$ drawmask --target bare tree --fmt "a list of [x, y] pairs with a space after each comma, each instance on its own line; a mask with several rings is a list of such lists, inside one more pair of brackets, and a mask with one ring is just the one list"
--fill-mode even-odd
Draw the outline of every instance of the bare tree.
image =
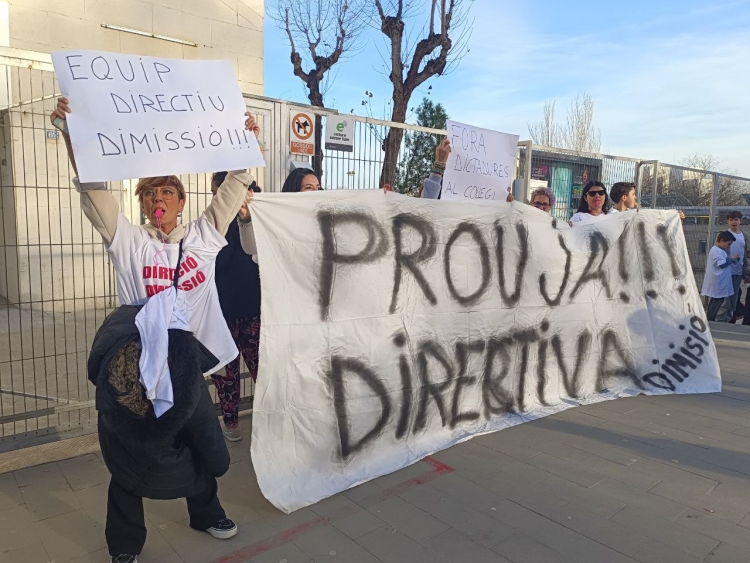
[[[348, 53], [352, 53], [361, 47], [360, 39], [362, 32], [369, 23], [371, 14], [369, 0], [276, 0], [275, 4], [269, 11], [269, 15], [287, 35], [291, 49], [291, 60], [294, 75], [299, 77], [305, 85], [310, 105], [324, 108], [325, 81], [326, 73]], [[316, 153], [313, 164], [316, 172], [322, 175], [322, 133], [320, 116], [316, 116], [316, 131], [315, 135]]]
[[559, 124], [555, 123], [555, 108], [556, 102], [553, 100], [548, 100], [544, 102], [543, 117], [541, 121], [533, 123], [527, 121], [527, 127], [533, 143], [547, 147], [559, 147], [562, 143], [562, 131]]
[[[390, 56], [385, 62], [385, 74], [393, 85], [391, 116], [391, 121], [401, 123], [405, 122], [409, 102], [414, 91], [432, 77], [450, 72], [466, 51], [466, 46], [470, 31], [468, 12], [469, 0], [431, 0], [426, 3], [420, 0], [374, 0], [380, 22], [380, 28], [386, 39]], [[385, 152], [380, 181], [381, 186], [386, 183], [393, 184], [396, 176], [398, 158], [404, 133], [403, 129], [391, 127], [383, 143]], [[420, 17], [420, 6], [429, 7], [428, 18], [422, 29], [421, 38], [414, 42], [406, 32], [407, 23]]]
[[[684, 171], [682, 183], [677, 183], [671, 191], [678, 191], [697, 205], [709, 207], [712, 201], [714, 190], [714, 173], [719, 174], [717, 206], [747, 205], [743, 196], [743, 186], [736, 179], [721, 175], [735, 176], [737, 172], [725, 168], [719, 159], [710, 153], [696, 153], [681, 159], [680, 164], [696, 171]], [[688, 180], [686, 176], [692, 176]]]
[[545, 146], [573, 150], [581, 152], [591, 152], [598, 153], [601, 149], [601, 131], [594, 126], [594, 101], [588, 92], [584, 91], [578, 93], [572, 101], [567, 112], [565, 123], [561, 125], [555, 121], [555, 101], [545, 101], [542, 120], [538, 122], [527, 122], [528, 131], [533, 142]]

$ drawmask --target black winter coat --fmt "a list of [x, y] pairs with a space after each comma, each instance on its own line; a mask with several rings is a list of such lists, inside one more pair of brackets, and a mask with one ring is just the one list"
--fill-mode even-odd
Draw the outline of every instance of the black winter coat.
[[88, 362], [88, 379], [96, 385], [96, 407], [99, 412], [98, 425], [100, 445], [105, 463], [117, 484], [139, 496], [155, 499], [172, 499], [197, 495], [206, 490], [211, 476], [219, 477], [228, 471], [230, 459], [214, 407], [202, 374], [216, 364], [217, 360], [190, 332], [170, 329], [168, 362], [174, 394], [174, 406], [157, 419], [139, 381], [138, 361], [140, 357], [139, 334], [134, 321], [140, 306], [123, 306], [113, 312], [104, 322], [95, 336]]
[[228, 321], [239, 319], [252, 319], [260, 315], [261, 295], [259, 268], [252, 258], [242, 250], [238, 221], [234, 220], [230, 223], [225, 237], [228, 244], [219, 253], [216, 259], [215, 272], [216, 285], [223, 316]]

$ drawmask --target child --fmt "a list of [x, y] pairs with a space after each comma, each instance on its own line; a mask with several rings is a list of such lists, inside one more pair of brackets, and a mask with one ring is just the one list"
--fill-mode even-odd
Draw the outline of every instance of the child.
[[742, 217], [742, 213], [738, 211], [730, 211], [727, 215], [727, 223], [730, 231], [735, 238], [735, 240], [730, 247], [729, 254], [733, 256], [738, 255], [741, 259], [736, 263], [730, 267], [731, 273], [733, 295], [730, 298], [730, 308], [728, 313], [729, 317], [732, 321], [736, 320], [738, 306], [739, 304], [739, 294], [745, 268], [746, 242], [745, 237], [740, 228]]
[[732, 282], [730, 266], [740, 260], [737, 254], [730, 259], [727, 254], [735, 238], [731, 232], [725, 231], [718, 234], [715, 245], [711, 249], [708, 256], [705, 275], [701, 295], [709, 298], [707, 315], [709, 321], [725, 322], [729, 320], [730, 298], [732, 294]]
[[610, 196], [613, 206], [609, 213], [622, 212], [635, 208], [637, 201], [635, 184], [630, 182], [617, 182], [612, 187], [610, 191]]

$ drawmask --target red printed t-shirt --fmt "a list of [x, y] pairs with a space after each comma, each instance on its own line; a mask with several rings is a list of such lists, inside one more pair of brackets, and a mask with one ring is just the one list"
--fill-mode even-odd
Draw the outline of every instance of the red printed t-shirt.
[[[217, 371], [239, 355], [222, 314], [215, 282], [215, 260], [220, 250], [227, 244], [225, 238], [202, 216], [186, 225], [183, 240], [183, 253], [177, 289], [184, 291], [186, 302], [191, 312], [190, 329], [196, 337], [219, 361], [218, 365], [206, 375]], [[163, 244], [160, 240], [151, 238], [144, 228], [131, 225], [125, 216], [120, 212], [114, 238], [108, 250], [117, 271], [117, 282], [120, 301], [122, 305], [142, 305], [153, 295], [166, 289], [172, 285], [178, 258], [179, 244]]]

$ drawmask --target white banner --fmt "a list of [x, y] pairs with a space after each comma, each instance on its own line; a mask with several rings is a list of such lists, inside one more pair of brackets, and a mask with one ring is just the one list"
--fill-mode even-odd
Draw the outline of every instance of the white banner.
[[81, 181], [88, 182], [241, 169], [265, 166], [254, 134], [244, 129], [246, 107], [230, 62], [179, 60], [80, 50], [53, 53], [52, 59], [62, 94], [69, 99], [72, 113], [68, 115], [68, 125]]
[[720, 392], [721, 385], [717, 356], [692, 275], [679, 216], [674, 211], [624, 212], [572, 229], [529, 206], [518, 203], [432, 201], [378, 192], [342, 191], [299, 194], [256, 194], [252, 209], [263, 289], [260, 367], [253, 414], [252, 460], [261, 490], [276, 507], [288, 512], [410, 464], [479, 433], [495, 431], [582, 404], [641, 394]]
[[518, 135], [511, 135], [480, 128], [448, 120], [447, 125], [448, 137], [451, 147], [451, 152], [446, 166], [441, 195], [442, 200], [498, 200], [505, 201], [515, 175]]

